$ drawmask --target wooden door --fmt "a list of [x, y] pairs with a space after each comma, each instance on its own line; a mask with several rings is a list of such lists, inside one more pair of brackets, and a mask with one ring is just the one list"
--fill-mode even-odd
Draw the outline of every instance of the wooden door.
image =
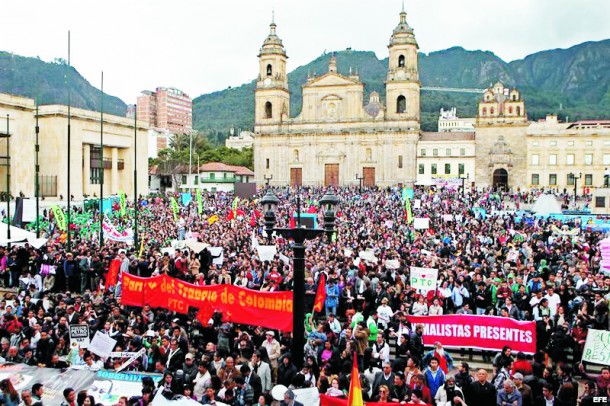
[[293, 186], [302, 186], [302, 168], [291, 168], [290, 171], [290, 185]]
[[325, 164], [325, 178], [324, 185], [328, 187], [329, 186], [339, 186], [339, 164]]
[[366, 187], [371, 187], [375, 186], [375, 168], [373, 167], [367, 167], [363, 168], [363, 186]]

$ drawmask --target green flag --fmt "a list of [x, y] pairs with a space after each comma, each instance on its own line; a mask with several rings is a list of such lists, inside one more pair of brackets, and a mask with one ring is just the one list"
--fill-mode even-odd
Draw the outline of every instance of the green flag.
[[179, 207], [177, 202], [173, 196], [169, 198], [171, 199], [170, 200], [171, 205], [173, 212], [175, 222], [176, 221], [178, 220]]
[[53, 212], [58, 228], [63, 231], [66, 231], [67, 227], [66, 226], [66, 220], [62, 209], [57, 205], [53, 205], [51, 208]]
[[196, 196], [197, 204], [198, 214], [201, 215], [203, 210], [202, 204], [202, 200], [201, 189], [199, 188], [197, 188]]
[[124, 192], [120, 192], [120, 215], [121, 217], [125, 216], [126, 212], [126, 196]]
[[405, 200], [405, 204], [406, 220], [407, 224], [411, 224], [413, 221], [413, 217], [412, 213], [410, 200], [408, 196], [407, 196]]

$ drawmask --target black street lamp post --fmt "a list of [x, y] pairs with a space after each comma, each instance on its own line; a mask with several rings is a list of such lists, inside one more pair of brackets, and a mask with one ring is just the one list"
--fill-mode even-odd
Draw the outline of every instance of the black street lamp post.
[[465, 182], [468, 178], [469, 180], [469, 172], [465, 177], [462, 175], [460, 175], [460, 177], [462, 181], [462, 191], [463, 195], [466, 195]]
[[271, 173], [269, 176], [265, 175], [264, 176], [266, 186], [269, 186], [269, 181], [273, 179], [273, 175]]
[[276, 221], [275, 214], [279, 201], [270, 188], [261, 200], [264, 210], [265, 230], [269, 239], [274, 231], [285, 238], [290, 238], [294, 240], [293, 253], [294, 286], [293, 291], [293, 335], [292, 358], [299, 371], [303, 365], [304, 357], [305, 335], [304, 319], [305, 311], [305, 247], [304, 242], [325, 234], [330, 241], [334, 230], [335, 214], [335, 207], [340, 200], [333, 194], [328, 192], [320, 199], [320, 203], [324, 209], [324, 229], [312, 229], [301, 226], [300, 217], [300, 196], [297, 192], [297, 223], [296, 228], [274, 228]]
[[577, 204], [577, 185], [578, 179], [581, 179], [582, 177], [582, 173], [578, 173], [580, 174], [577, 176], [573, 173], [569, 173], [569, 176], [573, 179], [574, 183], [574, 205], [576, 210]]
[[360, 176], [357, 174], [355, 175], [357, 181], [358, 179], [359, 183], [359, 193], [362, 194], [362, 189], [364, 176]]

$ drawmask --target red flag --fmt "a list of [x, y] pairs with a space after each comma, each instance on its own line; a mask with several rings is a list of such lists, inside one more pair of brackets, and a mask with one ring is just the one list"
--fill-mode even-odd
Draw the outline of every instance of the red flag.
[[348, 397], [347, 406], [363, 406], [362, 388], [359, 376], [359, 373], [357, 361], [357, 354], [358, 353], [354, 352], [354, 357], [352, 370]]
[[294, 217], [294, 211], [291, 215], [289, 222], [289, 228], [294, 229], [292, 228], [296, 228], [296, 221]]
[[324, 307], [324, 303], [326, 298], [326, 292], [325, 288], [326, 282], [326, 278], [323, 272], [320, 276], [317, 290], [313, 308], [313, 311], [317, 312], [321, 312]]
[[228, 221], [235, 219], [235, 214], [233, 210], [229, 210], [229, 212], [227, 216], [226, 215], [226, 220], [230, 220]]
[[119, 259], [115, 259], [110, 262], [109, 270], [106, 277], [106, 290], [110, 287], [112, 287], [116, 285], [118, 279], [121, 262]]
[[307, 213], [312, 214], [317, 213], [317, 208], [313, 205], [311, 205], [308, 210]]
[[259, 211], [255, 209], [254, 210], [254, 215], [257, 219], [262, 217], [262, 213]]
[[256, 220], [255, 215], [253, 212], [251, 215], [250, 221], [250, 225], [253, 227], [257, 226], [256, 225]]

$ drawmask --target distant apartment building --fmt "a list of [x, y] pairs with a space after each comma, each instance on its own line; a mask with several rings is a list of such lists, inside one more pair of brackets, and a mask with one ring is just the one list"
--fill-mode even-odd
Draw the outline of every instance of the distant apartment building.
[[138, 119], [147, 122], [151, 127], [169, 131], [171, 133], [176, 134], [189, 133], [192, 129], [192, 100], [186, 93], [174, 88], [159, 87], [154, 91], [143, 91], [137, 100], [137, 109]]

